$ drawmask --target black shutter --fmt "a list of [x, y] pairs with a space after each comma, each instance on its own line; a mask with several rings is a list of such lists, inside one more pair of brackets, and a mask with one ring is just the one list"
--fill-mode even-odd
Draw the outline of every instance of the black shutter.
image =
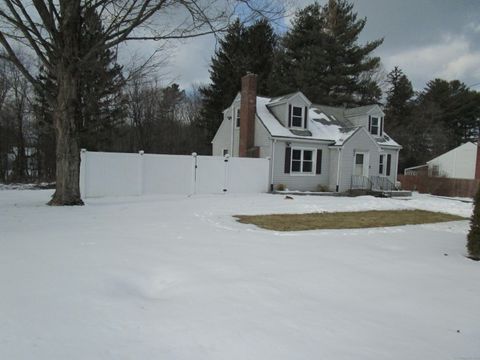
[[383, 125], [384, 119], [382, 116], [380, 119], [380, 127], [379, 132], [380, 136], [383, 136]]
[[291, 155], [291, 147], [286, 147], [285, 150], [285, 157], [284, 172], [286, 173], [290, 173]]
[[368, 132], [371, 133], [371, 116], [369, 116], [368, 119]]
[[321, 149], [317, 149], [316, 166], [316, 174], [321, 174], [322, 164], [322, 151]]
[[391, 154], [387, 154], [387, 162], [386, 175], [389, 176], [390, 176], [391, 172]]
[[293, 105], [289, 104], [288, 111], [288, 127], [290, 128], [292, 124], [292, 106]]
[[308, 113], [308, 107], [305, 107], [304, 122], [304, 128], [307, 129]]

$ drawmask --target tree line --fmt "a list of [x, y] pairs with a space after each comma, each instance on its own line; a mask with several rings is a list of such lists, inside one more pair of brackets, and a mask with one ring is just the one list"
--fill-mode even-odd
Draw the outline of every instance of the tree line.
[[[90, 150], [188, 154], [194, 151], [209, 155], [211, 141], [222, 120], [222, 111], [229, 106], [240, 89], [240, 78], [248, 71], [258, 74], [258, 94], [273, 97], [300, 90], [314, 103], [350, 107], [376, 103], [384, 106], [386, 132], [402, 145], [400, 168], [419, 164], [466, 141], [474, 140], [478, 135], [480, 96], [460, 81], [432, 80], [420, 91], [415, 91], [406, 74], [398, 67], [385, 72], [375, 50], [383, 43], [383, 39], [375, 39], [362, 44], [359, 39], [368, 19], [357, 16], [352, 3], [346, 0], [329, 0], [324, 5], [314, 3], [297, 11], [286, 31], [268, 16], [274, 13], [270, 2], [247, 1], [250, 7], [260, 2], [265, 6], [252, 12], [264, 16], [237, 19], [225, 26], [225, 11], [214, 14], [197, 9], [197, 2], [181, 1], [163, 2], [122, 0], [123, 6], [117, 6], [110, 0], [60, 0], [57, 5], [46, 1], [35, 1], [30, 4], [38, 13], [41, 26], [30, 18], [23, 2], [6, 0], [6, 7], [0, 9], [0, 44], [4, 47], [0, 57], [0, 175], [3, 181], [58, 181], [54, 204], [79, 203], [78, 182], [79, 148]], [[200, 35], [209, 32], [220, 34], [217, 48], [210, 63], [210, 82], [183, 90], [176, 84], [163, 85], [155, 76], [159, 69], [147, 65], [128, 70], [118, 63], [118, 45], [126, 41], [174, 39]], [[157, 14], [170, 6], [187, 10], [191, 20], [169, 29], [156, 25]], [[10, 44], [19, 39], [32, 50], [26, 55]], [[106, 11], [112, 15], [105, 20]]]
[[324, 5], [315, 3], [297, 11], [288, 30], [282, 34], [278, 34], [270, 23], [262, 21], [247, 25], [237, 21], [230, 26], [212, 60], [210, 72], [211, 84], [203, 88], [204, 105], [201, 118], [209, 136], [213, 136], [222, 119], [221, 111], [229, 106], [240, 89], [240, 77], [248, 71], [258, 74], [258, 87], [260, 94], [273, 97], [300, 90], [314, 103], [333, 106], [359, 106], [369, 104], [378, 104], [384, 107], [386, 132], [403, 146], [400, 156], [399, 170], [420, 164], [467, 141], [476, 141], [479, 133], [480, 111], [480, 94], [458, 80], [431, 79], [421, 91], [414, 91], [412, 83], [398, 66], [388, 72], [383, 69], [380, 58], [374, 55], [374, 50], [381, 46], [383, 39], [376, 39], [360, 45], [358, 38], [366, 24], [366, 18], [359, 18], [351, 3], [345, 0], [330, 0]]

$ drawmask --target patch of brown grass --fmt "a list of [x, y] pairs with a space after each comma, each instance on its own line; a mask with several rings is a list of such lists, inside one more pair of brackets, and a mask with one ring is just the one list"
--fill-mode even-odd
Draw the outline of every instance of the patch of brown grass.
[[283, 214], [261, 215], [235, 215], [240, 223], [249, 224], [253, 224], [265, 229], [280, 231], [295, 231], [321, 229], [351, 229], [364, 228], [385, 227], [422, 224], [464, 220], [468, 219], [458, 216], [444, 213], [419, 210], [389, 210], [383, 211], [371, 210], [373, 211], [353, 212], [312, 213], [304, 214]]

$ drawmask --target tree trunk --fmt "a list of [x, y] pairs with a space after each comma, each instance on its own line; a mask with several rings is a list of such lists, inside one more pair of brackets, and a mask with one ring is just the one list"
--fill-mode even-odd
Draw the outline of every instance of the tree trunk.
[[79, 103], [79, 79], [80, 75], [79, 66], [81, 16], [79, 0], [64, 0], [60, 2], [62, 18], [60, 29], [62, 47], [59, 51], [59, 59], [55, 71], [58, 87], [58, 92], [54, 108], [53, 119], [56, 137], [56, 191], [48, 205], [83, 205], [80, 194], [79, 180], [80, 176], [80, 156], [77, 127], [80, 118]]
[[79, 180], [80, 176], [80, 152], [78, 144], [77, 121], [79, 115], [77, 98], [78, 90], [78, 80], [75, 73], [64, 68], [63, 71], [59, 71], [58, 83], [59, 85], [56, 108], [54, 112], [54, 122], [56, 137], [56, 190], [49, 205], [83, 205], [80, 194]]

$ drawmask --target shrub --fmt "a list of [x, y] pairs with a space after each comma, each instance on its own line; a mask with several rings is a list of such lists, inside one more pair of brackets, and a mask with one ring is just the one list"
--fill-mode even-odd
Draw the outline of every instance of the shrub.
[[317, 192], [329, 192], [329, 190], [328, 186], [324, 185], [320, 185], [320, 183], [317, 187]]
[[480, 258], [480, 186], [474, 199], [474, 208], [470, 223], [470, 230], [467, 239], [467, 247], [470, 258], [479, 262]]
[[286, 190], [286, 186], [283, 184], [277, 184], [276, 186], [276, 190], [279, 191], [284, 191]]

